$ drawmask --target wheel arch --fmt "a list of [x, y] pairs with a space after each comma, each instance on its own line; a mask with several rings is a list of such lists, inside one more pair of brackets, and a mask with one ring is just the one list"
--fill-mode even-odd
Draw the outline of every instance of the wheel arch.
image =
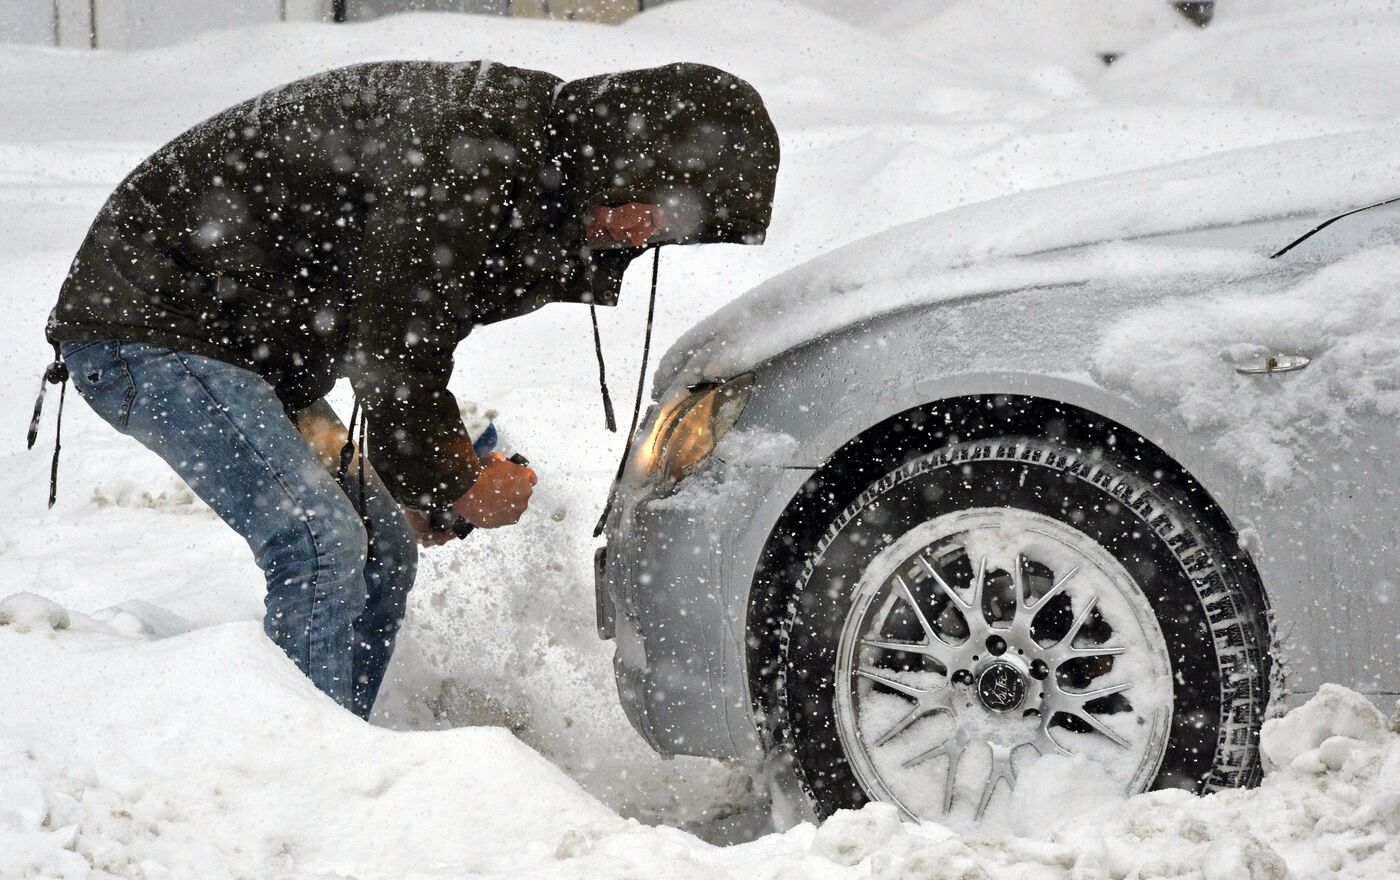
[[[804, 548], [824, 530], [831, 517], [875, 479], [908, 460], [951, 443], [1001, 436], [1029, 436], [1060, 442], [1078, 450], [1112, 449], [1122, 458], [1139, 463], [1142, 474], [1153, 478], [1197, 512], [1204, 524], [1238, 546], [1240, 532], [1225, 509], [1187, 466], [1132, 426], [1084, 406], [1035, 393], [969, 393], [945, 397], [902, 410], [866, 428], [838, 447], [790, 499], [765, 541], [748, 596], [746, 669], [755, 716], [760, 722], [766, 748], [781, 743], [779, 681], [782, 623], [790, 612], [786, 573], [805, 558]], [[1253, 558], [1243, 551], [1239, 560], [1260, 602], [1260, 613], [1266, 615], [1271, 605]]]

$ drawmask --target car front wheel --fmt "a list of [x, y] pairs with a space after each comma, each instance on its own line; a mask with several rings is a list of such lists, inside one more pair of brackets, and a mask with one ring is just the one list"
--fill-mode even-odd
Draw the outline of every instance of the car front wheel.
[[1010, 807], [1040, 781], [1068, 775], [1128, 794], [1166, 786], [1204, 790], [1250, 784], [1258, 774], [1257, 735], [1266, 701], [1267, 671], [1261, 597], [1238, 550], [1212, 531], [1182, 497], [1107, 452], [1086, 453], [1035, 438], [997, 438], [953, 445], [909, 461], [874, 481], [829, 522], [802, 565], [784, 634], [778, 688], [782, 735], [790, 742], [802, 787], [819, 817], [875, 799], [895, 804], [910, 817], [968, 824]]

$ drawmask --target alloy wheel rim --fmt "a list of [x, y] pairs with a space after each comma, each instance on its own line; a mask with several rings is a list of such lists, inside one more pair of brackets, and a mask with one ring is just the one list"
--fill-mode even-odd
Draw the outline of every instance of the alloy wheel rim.
[[980, 821], [1001, 790], [1012, 791], [1021, 772], [1047, 755], [1081, 758], [1128, 794], [1146, 789], [1156, 775], [1168, 742], [1172, 693], [1171, 665], [1166, 643], [1146, 595], [1117, 559], [1084, 532], [1050, 517], [1006, 507], [956, 511], [917, 526], [878, 554], [855, 587], [837, 649], [835, 711], [838, 735], [857, 780], [869, 798], [896, 804], [907, 816], [948, 821], [951, 813]]

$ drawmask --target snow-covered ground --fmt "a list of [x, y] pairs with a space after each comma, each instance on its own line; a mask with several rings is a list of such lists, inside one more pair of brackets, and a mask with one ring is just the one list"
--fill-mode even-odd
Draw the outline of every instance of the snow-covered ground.
[[[908, 0], [878, 4], [760, 0], [685, 0], [648, 12], [620, 28], [419, 14], [355, 26], [287, 26], [220, 33], [157, 52], [117, 54], [0, 47], [0, 376], [0, 495], [0, 838], [0, 877], [609, 877], [1390, 877], [1400, 872], [1400, 738], [1364, 700], [1335, 688], [1265, 730], [1265, 750], [1275, 768], [1259, 791], [1197, 799], [1171, 791], [1121, 801], [1103, 793], [1023, 803], [1016, 825], [962, 838], [936, 826], [905, 827], [879, 807], [721, 850], [701, 841], [755, 831], [764, 800], [747, 771], [697, 759], [658, 760], [627, 726], [612, 690], [610, 648], [594, 636], [590, 536], [621, 441], [603, 430], [586, 312], [561, 305], [479, 333], [460, 349], [454, 389], [532, 458], [542, 478], [534, 512], [519, 526], [426, 553], [408, 624], [373, 727], [357, 722], [319, 695], [260, 634], [261, 580], [244, 547], [152, 456], [68, 401], [59, 505], [46, 512], [47, 454], [25, 453], [20, 439], [46, 355], [41, 324], [90, 217], [129, 167], [186, 126], [261, 89], [323, 68], [369, 59], [487, 57], [573, 76], [684, 59], [718, 64], [751, 80], [768, 99], [784, 143], [771, 243], [762, 248], [716, 247], [663, 253], [658, 348], [771, 274], [863, 236], [952, 207], [1025, 190], [1249, 146], [1392, 125], [1400, 115], [1400, 8], [1383, 0], [1223, 1], [1209, 30], [1190, 29], [1157, 0], [1080, 4], [1007, 0]], [[616, 386], [637, 367], [645, 278], [637, 271], [602, 327]], [[1101, 52], [1125, 53], [1108, 68]]]

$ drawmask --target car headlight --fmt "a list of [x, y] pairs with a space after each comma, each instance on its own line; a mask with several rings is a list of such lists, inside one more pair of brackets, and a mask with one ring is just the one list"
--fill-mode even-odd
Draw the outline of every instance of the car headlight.
[[635, 478], [668, 488], [699, 467], [710, 457], [719, 441], [736, 423], [749, 399], [753, 384], [753, 376], [746, 374], [720, 384], [699, 385], [665, 403], [634, 454], [632, 468]]

